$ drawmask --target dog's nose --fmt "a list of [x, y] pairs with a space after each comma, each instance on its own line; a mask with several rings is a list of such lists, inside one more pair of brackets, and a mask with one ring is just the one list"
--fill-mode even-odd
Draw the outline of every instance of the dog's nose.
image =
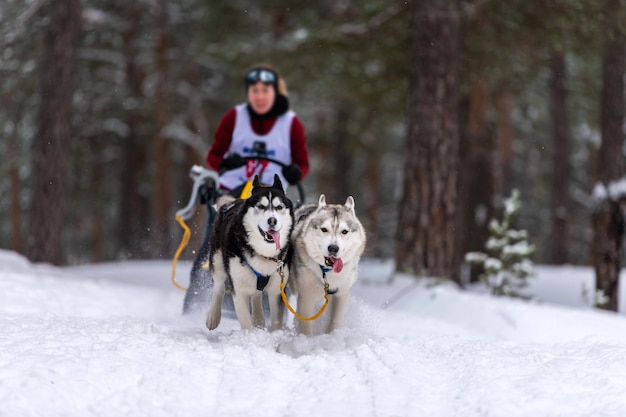
[[339, 251], [339, 247], [337, 245], [333, 244], [332, 244], [328, 246], [328, 251], [329, 255], [337, 255], [338, 251]]
[[277, 224], [277, 219], [275, 217], [271, 217], [266, 221], [268, 221], [268, 225], [271, 227], [275, 227]]

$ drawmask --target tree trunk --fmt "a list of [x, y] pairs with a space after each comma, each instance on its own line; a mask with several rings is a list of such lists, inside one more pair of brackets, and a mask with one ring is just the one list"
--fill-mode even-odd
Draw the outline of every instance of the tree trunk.
[[551, 237], [552, 247], [552, 264], [564, 264], [568, 262], [568, 249], [569, 241], [568, 216], [571, 207], [569, 195], [570, 177], [571, 172], [569, 162], [571, 150], [571, 138], [569, 125], [567, 104], [568, 100], [567, 83], [567, 71], [565, 57], [561, 52], [551, 51], [549, 64], [552, 77], [550, 85], [551, 103], [551, 115], [553, 126], [553, 150], [552, 201], [552, 233]]
[[[328, 203], [344, 203], [350, 191], [349, 182], [350, 173], [352, 170], [352, 158], [349, 154], [349, 141], [350, 141], [347, 125], [350, 115], [345, 102], [341, 101], [336, 105], [334, 113], [335, 117], [331, 121], [332, 131], [319, 141], [320, 145], [318, 150], [320, 153], [320, 158], [325, 167], [319, 174], [319, 189], [324, 190]], [[313, 199], [317, 202], [317, 197]]]
[[382, 213], [386, 202], [380, 199], [380, 192], [385, 188], [382, 182], [383, 175], [381, 165], [381, 159], [379, 155], [369, 155], [368, 160], [365, 180], [366, 184], [366, 189], [370, 191], [364, 194], [370, 198], [362, 201], [357, 201], [356, 204], [364, 206], [365, 220], [370, 232], [368, 235], [368, 252], [370, 256], [381, 258], [389, 257], [388, 253], [386, 254], [383, 247], [383, 243], [390, 241], [391, 237], [390, 235], [393, 229], [388, 227], [388, 217], [383, 216]]
[[619, 202], [607, 199], [600, 203], [593, 213], [592, 223], [594, 232], [593, 244], [594, 266], [596, 278], [596, 291], [601, 293], [606, 298], [606, 302], [599, 303], [597, 307], [612, 311], [618, 311], [618, 291], [619, 275], [621, 267], [621, 258], [623, 254], [623, 244], [625, 232], [625, 224], [624, 217]]
[[159, 31], [159, 37], [156, 47], [156, 58], [158, 79], [156, 86], [156, 122], [157, 136], [155, 142], [155, 173], [154, 228], [156, 245], [161, 256], [169, 256], [172, 238], [169, 232], [173, 219], [170, 215], [170, 207], [172, 203], [171, 183], [170, 178], [171, 173], [170, 144], [164, 133], [169, 120], [168, 91], [168, 76], [169, 70], [168, 65], [167, 0], [159, 0], [158, 5], [157, 20]]
[[459, 139], [458, 117], [459, 103], [460, 29], [461, 25], [459, 0], [438, 0], [425, 2], [413, 2], [411, 35], [412, 39], [409, 86], [408, 130], [403, 177], [404, 181], [400, 207], [397, 238], [396, 267], [401, 271], [459, 279], [459, 259], [456, 253], [456, 218]]
[[494, 167], [493, 166], [494, 195], [496, 199], [502, 200], [507, 196], [511, 194], [512, 189], [511, 178], [513, 159], [513, 151], [514, 129], [512, 120], [513, 106], [510, 90], [505, 87], [498, 95], [496, 100], [497, 118], [495, 129], [496, 130], [495, 147], [496, 153], [493, 159]]
[[29, 255], [31, 260], [37, 262], [48, 262], [59, 265], [64, 263], [62, 238], [64, 225], [65, 181], [66, 169], [65, 152], [66, 144], [70, 138], [71, 115], [77, 49], [79, 44], [81, 23], [81, 5], [79, 0], [51, 0], [49, 4], [49, 22], [44, 41], [44, 54], [41, 72], [41, 99], [38, 130], [34, 143], [33, 154], [33, 168], [34, 184], [30, 214], [30, 226]]
[[9, 165], [8, 169], [9, 185], [9, 196], [11, 227], [11, 249], [17, 252], [21, 251], [22, 242], [21, 235], [22, 231], [21, 226], [21, 212], [19, 170], [18, 147], [17, 131], [18, 127], [18, 121], [16, 105], [12, 93], [6, 93], [3, 98], [4, 109], [8, 120], [12, 126], [6, 138], [6, 152], [5, 159]]
[[[462, 129], [460, 136], [460, 155], [459, 168], [464, 174], [458, 180], [458, 206], [465, 208], [459, 211], [459, 223], [457, 229], [458, 237], [457, 241], [459, 254], [477, 251], [484, 251], [489, 234], [487, 224], [493, 213], [494, 190], [493, 185], [492, 141], [490, 133], [489, 115], [492, 108], [489, 88], [483, 83], [475, 83], [471, 88], [467, 100], [463, 100], [461, 123]], [[477, 265], [469, 265], [469, 276], [464, 277], [464, 281], [476, 282], [483, 271]]]
[[140, 258], [147, 255], [143, 250], [141, 243], [142, 238], [146, 235], [149, 228], [149, 206], [147, 193], [141, 191], [142, 175], [146, 170], [148, 157], [147, 152], [148, 145], [144, 143], [142, 132], [144, 121], [142, 110], [139, 105], [144, 99], [143, 94], [143, 80], [144, 76], [137, 61], [138, 49], [135, 44], [142, 32], [141, 23], [142, 10], [136, 2], [129, 2], [126, 17], [129, 23], [127, 30], [123, 33], [126, 83], [129, 99], [138, 104], [127, 112], [126, 122], [129, 127], [128, 136], [124, 138], [121, 151], [122, 155], [122, 168], [120, 172], [120, 192], [117, 231], [117, 239], [120, 255], [124, 258]]
[[7, 150], [7, 158], [10, 162], [9, 173], [10, 201], [11, 209], [11, 249], [18, 252], [21, 250], [22, 243], [21, 234], [21, 213], [20, 190], [19, 172], [18, 171], [16, 156], [17, 152], [15, 133], [13, 132], [8, 139]]
[[[91, 229], [91, 262], [101, 262], [105, 260], [105, 241], [106, 237], [104, 223], [104, 207], [97, 201], [93, 206], [92, 212]], [[91, 177], [91, 190], [94, 196], [102, 195], [102, 186], [105, 180], [105, 167], [103, 162], [98, 161], [92, 168]]]
[[334, 203], [340, 204], [344, 203], [350, 192], [350, 187], [349, 182], [353, 159], [350, 153], [350, 135], [347, 126], [350, 120], [350, 115], [348, 109], [348, 105], [344, 102], [340, 102], [335, 113], [336, 117], [334, 121], [333, 140], [330, 147], [331, 158], [333, 177], [329, 180], [333, 186], [328, 189], [330, 195], [327, 195], [327, 201]]
[[[620, 29], [616, 16], [620, 16], [620, 0], [606, 0], [607, 34], [604, 47], [603, 66], [603, 87], [601, 97], [601, 132], [602, 140], [599, 157], [597, 180], [605, 186], [624, 177], [624, 160], [623, 151], [624, 141], [622, 128], [624, 120], [625, 106], [623, 75], [626, 71], [626, 37]], [[596, 279], [596, 291], [608, 297], [608, 301], [600, 307], [617, 312], [618, 304], [618, 295], [617, 291], [620, 271], [624, 236], [624, 214], [616, 200], [609, 196], [600, 202], [594, 211], [592, 220], [594, 235], [592, 252]]]

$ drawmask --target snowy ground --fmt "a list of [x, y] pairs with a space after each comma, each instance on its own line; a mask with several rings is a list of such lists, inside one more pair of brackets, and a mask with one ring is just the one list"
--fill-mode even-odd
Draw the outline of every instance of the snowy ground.
[[[524, 302], [457, 290], [451, 285], [428, 286], [426, 282], [400, 276], [389, 283], [389, 265], [364, 261], [345, 328], [330, 335], [307, 338], [291, 332], [240, 331], [236, 321], [228, 318], [212, 333], [203, 327], [203, 316], [180, 317], [183, 294], [169, 283], [169, 262], [116, 263], [63, 269], [31, 264], [13, 252], [0, 252], [0, 416], [186, 416], [356, 416], [360, 417], [425, 416], [505, 416], [626, 416], [626, 316], [596, 311], [585, 306], [582, 288], [593, 289], [593, 272], [584, 268], [541, 268], [531, 289], [543, 302]], [[179, 280], [184, 283], [189, 265], [182, 262], [178, 269]]]

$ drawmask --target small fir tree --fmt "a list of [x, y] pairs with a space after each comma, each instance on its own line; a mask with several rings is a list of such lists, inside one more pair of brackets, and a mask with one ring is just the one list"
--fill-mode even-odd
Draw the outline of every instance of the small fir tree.
[[481, 266], [485, 272], [480, 277], [494, 295], [501, 295], [513, 297], [530, 298], [519, 292], [527, 286], [527, 278], [534, 275], [534, 264], [530, 258], [536, 247], [527, 242], [528, 235], [526, 231], [512, 229], [513, 218], [517, 215], [521, 207], [520, 195], [518, 190], [513, 190], [512, 194], [504, 203], [503, 221], [492, 219], [489, 224], [490, 236], [486, 244], [486, 253], [478, 252], [467, 253], [465, 257], [466, 261]]

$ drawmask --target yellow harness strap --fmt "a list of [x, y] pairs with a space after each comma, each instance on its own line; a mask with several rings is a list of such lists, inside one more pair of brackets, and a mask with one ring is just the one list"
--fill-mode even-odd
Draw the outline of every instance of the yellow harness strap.
[[180, 226], [185, 230], [180, 244], [177, 250], [173, 259], [172, 265], [172, 269], [171, 280], [173, 285], [177, 288], [186, 292], [187, 288], [181, 285], [176, 281], [175, 277], [176, 265], [179, 257], [182, 252], [187, 245], [190, 239], [191, 233], [189, 228], [183, 219], [180, 215], [176, 215], [176, 219]]

